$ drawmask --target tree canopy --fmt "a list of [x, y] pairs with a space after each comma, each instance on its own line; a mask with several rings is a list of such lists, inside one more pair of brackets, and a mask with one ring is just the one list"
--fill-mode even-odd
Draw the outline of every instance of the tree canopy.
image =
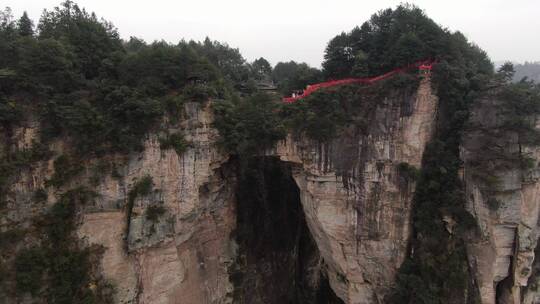
[[[323, 66], [325, 77], [330, 78], [358, 77], [381, 74], [393, 68], [398, 67], [421, 60], [430, 59], [444, 60], [450, 58], [458, 58], [467, 54], [458, 54], [460, 46], [469, 44], [460, 32], [452, 33], [438, 25], [419, 8], [412, 5], [406, 4], [399, 6], [395, 9], [385, 9], [371, 16], [370, 20], [356, 27], [349, 32], [343, 32], [330, 40], [325, 50]], [[487, 71], [492, 68], [490, 61], [482, 50], [477, 48], [468, 55], [475, 53], [478, 60], [477, 64]]]
[[[174, 44], [163, 41], [147, 42], [132, 36], [129, 41], [121, 40], [113, 24], [87, 11], [71, 1], [65, 1], [53, 9], [44, 11], [36, 27], [25, 12], [18, 20], [14, 19], [9, 7], [0, 12], [0, 51], [3, 55], [0, 59], [0, 106], [5, 111], [2, 115], [2, 123], [6, 128], [32, 113], [41, 119], [43, 129], [42, 140], [47, 141], [53, 137], [67, 135], [80, 153], [102, 153], [109, 150], [126, 152], [138, 148], [141, 137], [159, 122], [163, 114], [172, 113], [179, 116], [178, 107], [185, 101], [201, 101], [209, 98], [222, 99], [229, 98], [235, 87], [255, 77], [249, 65], [238, 50], [208, 38], [204, 42], [184, 41]], [[263, 61], [259, 60], [263, 73], [269, 73]]]
[[295, 90], [303, 90], [307, 85], [317, 83], [322, 81], [322, 74], [320, 70], [311, 67], [304, 63], [298, 63], [294, 61], [287, 62], [281, 62], [277, 63], [272, 72], [272, 78], [281, 93], [285, 95], [290, 95]]

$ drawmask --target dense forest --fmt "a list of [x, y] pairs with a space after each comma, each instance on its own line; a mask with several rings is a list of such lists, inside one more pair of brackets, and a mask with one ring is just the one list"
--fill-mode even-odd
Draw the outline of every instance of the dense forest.
[[[31, 120], [39, 122], [41, 129], [40, 138], [31, 149], [18, 149], [9, 143], [0, 149], [0, 209], [13, 172], [36, 161], [50, 158], [48, 144], [59, 137], [69, 143], [70, 152], [54, 160], [54, 166], [63, 169], [48, 182], [48, 187], [61, 187], [65, 181], [78, 174], [85, 159], [114, 153], [123, 154], [140, 152], [143, 137], [152, 130], [158, 132], [168, 124], [176, 124], [182, 117], [183, 105], [188, 102], [211, 103], [215, 114], [215, 126], [221, 135], [220, 146], [224, 151], [245, 158], [255, 155], [292, 132], [315, 141], [329, 142], [347, 126], [361, 127], [367, 122], [352, 116], [350, 109], [358, 109], [358, 87], [346, 86], [338, 89], [318, 92], [293, 104], [281, 104], [280, 97], [322, 80], [377, 75], [406, 64], [429, 58], [437, 61], [433, 74], [433, 85], [440, 99], [440, 116], [435, 137], [427, 148], [414, 199], [414, 233], [408, 257], [400, 270], [397, 283], [387, 303], [445, 303], [465, 294], [470, 295], [472, 304], [476, 295], [470, 284], [471, 280], [464, 245], [466, 232], [476, 229], [464, 207], [465, 199], [458, 176], [460, 164], [459, 147], [471, 106], [478, 97], [493, 87], [502, 88], [515, 116], [510, 125], [521, 130], [531, 131], [519, 114], [528, 111], [530, 103], [540, 102], [539, 88], [526, 79], [510, 85], [512, 77], [521, 77], [520, 72], [538, 65], [520, 66], [515, 74], [511, 65], [505, 65], [496, 73], [486, 53], [459, 33], [442, 28], [417, 7], [406, 5], [380, 11], [360, 26], [336, 36], [326, 46], [322, 71], [295, 61], [277, 63], [273, 68], [263, 57], [248, 63], [238, 50], [216, 41], [146, 42], [135, 37], [123, 41], [115, 26], [69, 1], [50, 11], [46, 10], [36, 24], [24, 14], [16, 20], [9, 9], [0, 12], [0, 124], [3, 139], [8, 139], [16, 126]], [[111, 301], [107, 284], [100, 285], [102, 293], [89, 292], [90, 255], [87, 248], [76, 246], [73, 235], [75, 207], [92, 198], [92, 190], [78, 188], [65, 192], [46, 217], [36, 224], [45, 242], [22, 251], [15, 261], [17, 292], [43, 295], [52, 303], [106, 303]], [[173, 148], [180, 154], [189, 146], [180, 133], [165, 135], [161, 141], [163, 148]], [[459, 227], [457, 236], [448, 236], [441, 218], [443, 214], [451, 214]], [[411, 74], [389, 81], [383, 85], [401, 87], [414, 84], [414, 70]], [[276, 84], [279, 94], [267, 94], [257, 87], [265, 80]], [[18, 236], [3, 234], [0, 246], [4, 246]], [[36, 200], [42, 199], [43, 193], [36, 193]]]

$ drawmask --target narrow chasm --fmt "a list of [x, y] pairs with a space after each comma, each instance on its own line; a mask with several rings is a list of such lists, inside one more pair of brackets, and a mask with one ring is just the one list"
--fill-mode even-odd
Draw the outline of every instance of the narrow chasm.
[[257, 157], [237, 164], [239, 175], [237, 187], [237, 229], [235, 233], [236, 241], [239, 247], [236, 262], [231, 268], [231, 279], [235, 287], [234, 296], [234, 303], [269, 303], [284, 304], [317, 303], [323, 304], [332, 303], [343, 303], [334, 293], [329, 285], [323, 261], [307, 226], [300, 200], [300, 192], [292, 176], [292, 165], [272, 157]]

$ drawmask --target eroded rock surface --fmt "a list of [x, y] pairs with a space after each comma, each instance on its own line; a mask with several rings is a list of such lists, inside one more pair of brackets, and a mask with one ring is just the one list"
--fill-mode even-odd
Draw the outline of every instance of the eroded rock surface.
[[403, 261], [410, 232], [411, 201], [415, 182], [398, 169], [403, 162], [420, 169], [423, 151], [433, 132], [437, 108], [437, 98], [432, 91], [429, 80], [424, 78], [415, 94], [393, 96], [378, 105], [373, 113], [374, 123], [370, 124], [367, 132], [354, 138], [340, 138], [328, 145], [313, 145], [307, 142], [296, 142], [291, 136], [270, 153], [279, 155], [282, 160], [299, 164], [299, 168], [293, 173], [300, 190], [302, 203], [308, 225], [324, 260], [328, 265], [330, 283], [337, 295], [347, 303], [381, 303], [393, 281], [397, 270]]
[[[105, 174], [94, 187], [98, 195], [93, 204], [85, 206], [79, 217], [80, 224], [77, 232], [84, 244], [104, 246], [99, 271], [116, 287], [115, 302], [123, 303], [233, 303], [236, 286], [231, 274], [240, 252], [234, 233], [237, 228], [237, 196], [238, 176], [230, 165], [229, 157], [219, 152], [215, 144], [218, 134], [212, 127], [212, 110], [197, 104], [186, 104], [186, 120], [179, 130], [191, 144], [190, 148], [179, 156], [174, 150], [161, 150], [157, 134], [152, 134], [144, 141], [144, 150], [118, 162], [117, 175]], [[423, 151], [433, 132], [437, 110], [437, 98], [431, 88], [429, 78], [424, 78], [416, 91], [390, 93], [368, 113], [372, 120], [364, 131], [346, 129], [343, 135], [325, 145], [291, 136], [266, 153], [266, 157], [277, 157], [291, 168], [290, 174], [296, 183], [307, 230], [303, 232], [315, 247], [307, 251], [301, 272], [304, 277], [295, 279], [296, 283], [332, 292], [325, 294], [302, 294], [307, 299], [331, 299], [334, 295], [345, 303], [382, 303], [404, 258], [410, 233], [411, 202], [414, 188], [414, 177], [402, 168], [420, 168]], [[51, 161], [37, 164], [28, 172], [22, 172], [13, 187], [13, 202], [26, 201], [52, 174], [54, 165]], [[135, 199], [129, 218], [126, 213], [128, 194], [133, 185], [147, 175], [152, 177], [153, 188], [151, 193]], [[2, 224], [6, 226], [24, 222], [37, 213], [30, 206], [22, 208], [14, 203], [8, 206], [9, 213]], [[166, 211], [153, 221], [146, 216], [150, 206], [162, 206]], [[88, 169], [65, 187], [86, 183], [93, 173]], [[53, 202], [56, 193], [49, 191], [47, 202], [38, 208], [42, 211]], [[29, 142], [35, 131], [24, 131], [24, 141]], [[63, 146], [59, 141], [53, 150], [57, 155], [62, 154]], [[294, 264], [289, 255], [284, 261]]]
[[[503, 118], [500, 102], [494, 93], [483, 99], [473, 108], [469, 131], [465, 135], [462, 150], [462, 157], [465, 163], [464, 172], [465, 188], [469, 211], [476, 219], [479, 232], [468, 243], [469, 262], [474, 271], [480, 291], [481, 301], [486, 304], [505, 303], [509, 304], [528, 303], [538, 303], [539, 296], [536, 289], [538, 277], [537, 268], [534, 264], [535, 253], [540, 229], [539, 224], [540, 200], [540, 172], [535, 160], [534, 165], [525, 167], [521, 159], [514, 159], [520, 154], [534, 160], [539, 159], [540, 151], [537, 147], [520, 146], [517, 134], [502, 128]], [[488, 163], [479, 169], [475, 166], [479, 163]], [[496, 177], [492, 182], [489, 178], [490, 174]], [[495, 156], [495, 159], [485, 159], [489, 156]], [[490, 172], [481, 168], [491, 168]]]

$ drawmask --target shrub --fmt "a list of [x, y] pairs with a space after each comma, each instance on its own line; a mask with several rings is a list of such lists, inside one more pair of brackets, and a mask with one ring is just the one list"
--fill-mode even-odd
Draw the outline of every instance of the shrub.
[[[321, 142], [327, 142], [341, 136], [343, 130], [350, 128], [361, 134], [365, 134], [370, 126], [377, 108], [387, 98], [399, 98], [411, 96], [416, 92], [419, 83], [415, 76], [408, 75], [402, 75], [397, 79], [391, 78], [372, 85], [362, 85], [358, 84], [337, 86], [332, 88], [321, 89], [306, 97], [291, 104], [287, 104], [282, 107], [281, 116], [288, 129], [296, 135], [305, 135], [309, 138]], [[397, 92], [404, 96], [391, 96]]]
[[227, 101], [215, 102], [214, 107], [215, 119], [214, 124], [220, 134], [219, 145], [228, 152], [237, 155], [252, 155], [271, 147], [279, 140], [284, 139], [286, 135], [286, 131], [282, 119], [278, 116], [279, 105], [269, 95], [260, 93], [245, 99], [236, 99], [232, 101]]
[[398, 171], [401, 176], [407, 179], [414, 181], [418, 179], [420, 175], [420, 170], [413, 166], [405, 162], [402, 162], [398, 164]]
[[153, 186], [153, 181], [151, 175], [146, 175], [143, 177], [134, 184], [128, 193], [128, 200], [126, 210], [127, 218], [126, 235], [129, 235], [131, 221], [132, 213], [133, 208], [137, 197], [147, 195], [151, 193]]
[[181, 133], [176, 133], [172, 134], [167, 136], [168, 137], [163, 137], [159, 138], [160, 146], [161, 150], [171, 149], [171, 148], [175, 150], [178, 155], [180, 155], [184, 152], [186, 151], [189, 146], [188, 142], [186, 141]]
[[4, 201], [7, 190], [9, 180], [13, 173], [22, 168], [30, 166], [33, 163], [37, 161], [47, 159], [51, 153], [47, 145], [34, 141], [30, 149], [15, 150], [2, 157], [0, 154], [0, 208], [5, 201]]
[[38, 294], [42, 288], [44, 276], [49, 265], [47, 254], [43, 248], [39, 247], [33, 247], [33, 248], [21, 250], [18, 254], [15, 260], [16, 284], [17, 291], [22, 293], [29, 292], [34, 296]]
[[188, 100], [198, 102], [203, 102], [207, 101], [211, 98], [217, 96], [217, 90], [208, 84], [196, 83], [194, 84], [190, 84], [185, 86], [183, 92], [183, 96]]
[[5, 246], [12, 246], [22, 239], [23, 239], [24, 235], [26, 231], [18, 229], [13, 229], [2, 232], [0, 232], [0, 249], [3, 249], [7, 247]]
[[21, 119], [22, 115], [22, 110], [21, 112], [20, 106], [18, 106], [16, 102], [5, 99], [4, 96], [0, 95], [0, 125], [10, 125], [17, 122]]
[[54, 162], [54, 173], [50, 179], [46, 181], [46, 185], [49, 186], [60, 187], [80, 173], [81, 173], [84, 168], [80, 162], [71, 157], [67, 155], [60, 155]]
[[181, 95], [167, 95], [169, 96], [165, 96], [162, 100], [165, 110], [169, 115], [171, 123], [174, 124], [178, 123], [179, 120], [183, 110], [184, 104], [185, 101], [183, 96]]
[[130, 201], [134, 201], [138, 196], [142, 196], [150, 194], [152, 190], [153, 186], [153, 180], [151, 176], [149, 175], [145, 175], [133, 185], [131, 189], [128, 193], [128, 200]]
[[95, 192], [89, 190], [83, 187], [79, 187], [65, 192], [51, 208], [43, 218], [38, 219], [35, 226], [45, 239], [40, 246], [22, 250], [17, 256], [15, 261], [17, 292], [29, 292], [33, 295], [43, 294], [48, 303], [59, 303], [63, 304], [74, 303], [99, 303], [108, 299], [98, 299], [90, 289], [91, 276], [91, 259], [92, 251], [88, 248], [81, 247], [74, 233], [76, 228], [75, 214], [78, 207], [87, 203], [96, 196]]
[[536, 161], [534, 158], [524, 155], [522, 155], [520, 165], [521, 165], [521, 169], [525, 170], [532, 169], [536, 166]]
[[42, 203], [47, 201], [48, 196], [46, 191], [42, 188], [39, 188], [35, 190], [33, 196], [33, 201], [37, 203]]
[[499, 200], [491, 196], [487, 199], [486, 203], [488, 207], [491, 211], [496, 211], [499, 209], [502, 204], [503, 203]]
[[355, 98], [349, 88], [344, 86], [331, 90], [325, 90], [317, 92], [292, 104], [285, 105], [282, 111], [287, 127], [297, 135], [303, 134], [312, 139], [323, 142], [328, 141], [335, 137], [341, 128], [346, 124], [348, 119], [352, 113], [347, 113], [344, 104], [352, 102]]
[[160, 217], [166, 212], [166, 208], [162, 206], [150, 205], [146, 210], [146, 219], [153, 222], [157, 222], [159, 218]]

